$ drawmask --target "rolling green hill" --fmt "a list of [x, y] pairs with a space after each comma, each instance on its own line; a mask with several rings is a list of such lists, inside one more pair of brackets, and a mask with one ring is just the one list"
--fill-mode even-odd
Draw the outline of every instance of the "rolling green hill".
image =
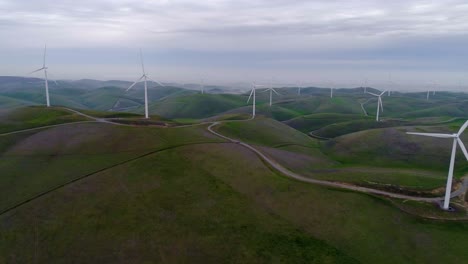
[[[428, 169], [446, 171], [448, 167], [448, 162], [450, 158], [451, 141], [442, 139], [441, 140], [425, 137], [419, 137], [405, 134], [405, 132], [412, 131], [442, 133], [453, 133], [457, 131], [459, 127], [453, 128], [445, 126], [441, 127], [432, 127], [403, 127], [376, 129], [367, 130], [349, 134], [339, 137], [324, 143], [324, 150], [340, 162], [347, 164], [372, 164], [372, 166], [415, 168]], [[464, 162], [458, 162], [457, 167], [460, 175], [461, 171], [468, 171], [468, 165]], [[466, 143], [468, 138], [466, 134], [462, 138]], [[459, 153], [459, 161], [462, 161], [461, 153]]]
[[[87, 109], [79, 111], [101, 118], [115, 118], [130, 126], [93, 122], [62, 108], [23, 105], [42, 103], [42, 89], [35, 90], [31, 87], [21, 90], [16, 79], [7, 78], [12, 86], [0, 91], [0, 134], [8, 132], [58, 124], [62, 125], [0, 136], [0, 263], [97, 263], [360, 263], [464, 263], [468, 256], [468, 222], [432, 220], [415, 215], [454, 217], [465, 216], [466, 211], [443, 212], [434, 204], [400, 200], [320, 186], [291, 179], [281, 174], [247, 148], [220, 138], [207, 131], [209, 121], [224, 120], [213, 128], [221, 134], [248, 143], [289, 170], [306, 177], [419, 195], [438, 196], [443, 192], [450, 155], [451, 140], [411, 136], [406, 131], [454, 133], [467, 118], [468, 106], [465, 97], [442, 93], [428, 101], [419, 94], [396, 94], [384, 98], [384, 122], [374, 122], [375, 100], [370, 100], [364, 105], [370, 116], [364, 117], [360, 104], [370, 98], [358, 89], [337, 91], [333, 100], [328, 97], [324, 88], [303, 89], [304, 97], [296, 97], [296, 90], [277, 89], [282, 95], [275, 98], [273, 106], [269, 107], [267, 93], [258, 94], [257, 118], [250, 120], [251, 105], [246, 104], [247, 95], [202, 94], [174, 87], [150, 88], [152, 119], [142, 120], [142, 85], [128, 92], [120, 87], [95, 87], [100, 81], [79, 81], [87, 88], [75, 86], [51, 88], [51, 102]], [[468, 164], [458, 150], [455, 175], [456, 181], [468, 173]], [[331, 140], [318, 140], [306, 135], [309, 131]], [[167, 118], [194, 125], [181, 126]], [[468, 145], [468, 132], [461, 138]]]
[[236, 95], [218, 94], [194, 94], [192, 95], [170, 98], [151, 104], [150, 108], [150, 112], [170, 119], [179, 118], [193, 118], [197, 119], [204, 118], [216, 115], [238, 107], [244, 106], [245, 102], [242, 97]]
[[[0, 216], [0, 262], [67, 262], [74, 258], [86, 263], [105, 262], [120, 263], [153, 261], [173, 263], [183, 262], [200, 263], [239, 262], [260, 263], [284, 262], [297, 263], [408, 263], [412, 262], [437, 263], [444, 261], [450, 263], [462, 262], [467, 256], [465, 245], [468, 241], [464, 234], [468, 228], [468, 224], [433, 221], [422, 221], [399, 210], [384, 200], [366, 195], [320, 187], [288, 179], [272, 171], [255, 154], [236, 144], [220, 143], [220, 139], [206, 133], [204, 126], [165, 129], [115, 126], [104, 124], [76, 124], [7, 138], [13, 145], [3, 148], [0, 163], [2, 167], [2, 207], [10, 206], [32, 195], [49, 190], [53, 190]], [[284, 132], [292, 129], [279, 122], [264, 120]], [[304, 144], [308, 139], [294, 135], [293, 142]], [[295, 133], [291, 132], [277, 139], [283, 142]], [[84, 179], [58, 187], [64, 183], [80, 177]], [[276, 140], [269, 136], [264, 144], [272, 144]], [[18, 166], [27, 163], [32, 166]]]
[[3, 133], [31, 128], [74, 122], [83, 121], [89, 120], [88, 119], [64, 109], [55, 107], [30, 106], [25, 108], [19, 108], [0, 114], [0, 134]]

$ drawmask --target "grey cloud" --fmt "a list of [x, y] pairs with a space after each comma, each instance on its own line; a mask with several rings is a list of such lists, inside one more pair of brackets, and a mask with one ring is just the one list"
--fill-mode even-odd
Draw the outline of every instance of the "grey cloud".
[[[465, 41], [464, 35], [468, 32], [468, 4], [463, 0], [418, 1], [340, 0], [318, 1], [294, 0], [241, 0], [237, 1], [219, 0], [193, 1], [189, 0], [173, 1], [161, 0], [157, 1], [105, 0], [98, 1], [86, 0], [78, 1], [64, 0], [60, 1], [46, 0], [0, 0], [0, 33], [4, 38], [0, 45], [2, 52], [20, 49], [37, 49], [45, 42], [58, 49], [69, 50], [78, 48], [93, 49], [111, 47], [117, 50], [140, 47], [150, 50], [187, 50], [194, 54], [211, 54], [214, 62], [214, 54], [226, 53], [263, 54], [267, 52], [283, 54], [286, 58], [273, 57], [264, 61], [296, 69], [304, 64], [298, 61], [294, 53], [324, 55], [314, 61], [316, 65], [332, 65], [353, 68], [353, 64], [384, 68], [388, 64], [407, 69], [408, 61], [417, 60], [410, 64], [414, 67], [423, 67], [426, 61], [441, 61], [444, 55], [449, 54], [441, 65], [463, 65], [454, 53], [425, 47], [436, 39], [445, 39], [438, 44], [458, 51]], [[188, 64], [203, 64], [203, 59], [198, 57]], [[313, 55], [304, 57], [309, 60], [308, 66], [314, 64]], [[246, 61], [253, 64], [246, 55]]]

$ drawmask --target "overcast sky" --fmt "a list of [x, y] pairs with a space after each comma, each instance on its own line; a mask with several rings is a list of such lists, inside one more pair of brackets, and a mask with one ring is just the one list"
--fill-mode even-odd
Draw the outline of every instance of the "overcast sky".
[[398, 83], [402, 85], [428, 85], [434, 82], [442, 86], [468, 85], [468, 2], [463, 0], [416, 1], [406, 0], [383, 1], [371, 0], [284, 0], [200, 0], [196, 1], [144, 0], [137, 1], [121, 0], [0, 0], [0, 75], [22, 75], [41, 66], [44, 43], [48, 44], [48, 65], [53, 78], [135, 79], [140, 74], [138, 48], [142, 47], [149, 75], [161, 81], [195, 82], [203, 77], [207, 83], [247, 81], [290, 83], [300, 82], [309, 84], [332, 83], [336, 85], [358, 85], [367, 79], [370, 84]]

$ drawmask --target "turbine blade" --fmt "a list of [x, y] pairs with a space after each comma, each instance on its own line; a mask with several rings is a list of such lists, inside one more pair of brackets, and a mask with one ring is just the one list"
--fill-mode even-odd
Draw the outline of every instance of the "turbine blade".
[[270, 88], [267, 89], [262, 91], [262, 93], [265, 92], [270, 91]]
[[380, 95], [378, 99], [380, 106], [382, 113], [384, 111], [383, 107], [383, 103], [381, 98]]
[[375, 96], [379, 97], [379, 95], [371, 92], [367, 92], [367, 93], [372, 95]]
[[379, 95], [381, 96], [386, 92], [388, 91], [384, 91]]
[[46, 43], [44, 48], [43, 63], [43, 68], [47, 67], [46, 66], [46, 52], [47, 48]]
[[40, 71], [46, 69], [43, 67], [41, 68], [36, 70], [29, 73], [30, 74]]
[[254, 87], [251, 91], [251, 92], [247, 101], [248, 104], [253, 94], [255, 87], [254, 85]]
[[463, 124], [458, 133], [459, 137], [460, 136], [468, 126], [468, 119], [464, 124], [464, 126]]
[[464, 154], [468, 162], [468, 152], [461, 139], [459, 138], [457, 138], [457, 140], [461, 149], [462, 149], [462, 151]]
[[150, 78], [147, 76], [148, 79], [153, 82], [158, 84], [159, 85], [163, 87], [166, 87], [161, 83], [159, 82], [154, 80], [151, 78]]
[[452, 138], [455, 136], [451, 134], [429, 133], [421, 133], [411, 132], [407, 132], [407, 134], [414, 135], [426, 136], [430, 137], [445, 138]]
[[144, 65], [142, 51], [140, 47], [140, 58], [142, 69], [143, 74], [145, 74], [145, 70]]
[[273, 92], [274, 92], [278, 95], [280, 95], [275, 89], [271, 88]]
[[142, 75], [138, 80], [133, 83], [130, 87], [125, 90], [128, 91], [133, 87], [144, 78], [144, 75]]

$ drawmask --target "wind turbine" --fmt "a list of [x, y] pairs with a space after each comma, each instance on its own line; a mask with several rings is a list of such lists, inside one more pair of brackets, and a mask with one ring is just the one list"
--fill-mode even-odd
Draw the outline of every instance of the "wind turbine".
[[428, 102], [429, 98], [430, 92], [428, 89], [426, 99]]
[[468, 126], [468, 122], [467, 120], [457, 133], [453, 134], [426, 133], [407, 132], [407, 134], [415, 135], [432, 137], [441, 138], [453, 138], [453, 144], [451, 157], [448, 175], [446, 187], [445, 197], [443, 207], [444, 210], [449, 210], [450, 197], [451, 193], [453, 175], [455, 159], [457, 147], [457, 142], [460, 147], [466, 158], [468, 161], [468, 153], [461, 139], [459, 138], [460, 136]]
[[298, 94], [300, 97], [301, 93], [302, 83], [300, 82], [298, 82]]
[[201, 89], [201, 94], [204, 94], [204, 79], [203, 80], [202, 78], [200, 87]]
[[252, 83], [252, 88], [251, 92], [247, 101], [248, 104], [253, 95], [253, 102], [252, 115], [252, 119], [255, 118], [256, 110], [256, 87], [259, 86], [263, 86], [261, 85], [257, 85], [254, 83]]
[[44, 51], [43, 60], [43, 64], [42, 68], [38, 69], [34, 71], [30, 72], [30, 74], [40, 71], [44, 70], [45, 81], [46, 99], [46, 103], [47, 107], [50, 107], [49, 91], [48, 86], [48, 78], [47, 71], [48, 67], [46, 65], [46, 50], [47, 48], [45, 44]]
[[364, 85], [366, 86], [363, 87], [364, 93], [367, 93], [368, 80], [366, 79], [365, 78]]
[[266, 92], [268, 91], [270, 92], [269, 105], [271, 108], [272, 104], [272, 94], [273, 92], [277, 94], [278, 95], [280, 95], [273, 87], [271, 83], [270, 84], [270, 88], [268, 88], [262, 92]]
[[145, 102], [145, 118], [147, 119], [149, 118], [148, 111], [148, 100], [147, 85], [147, 81], [148, 79], [160, 85], [161, 86], [165, 86], [158, 82], [153, 80], [149, 78], [145, 71], [142, 53], [141, 48], [140, 50], [140, 57], [142, 69], [142, 76], [129, 87], [126, 91], [128, 91], [143, 79], [144, 80], [144, 84]]
[[376, 121], [379, 121], [380, 108], [383, 113], [383, 105], [381, 97], [385, 94], [386, 91], [384, 91], [379, 94], [375, 94], [375, 93], [368, 92], [368, 94], [370, 94], [374, 96], [378, 97], [378, 103], [377, 108]]
[[328, 82], [327, 80], [326, 85], [328, 84], [330, 87], [330, 98], [333, 98], [333, 88], [334, 90], [333, 86], [334, 86], [333, 82], [329, 81]]

